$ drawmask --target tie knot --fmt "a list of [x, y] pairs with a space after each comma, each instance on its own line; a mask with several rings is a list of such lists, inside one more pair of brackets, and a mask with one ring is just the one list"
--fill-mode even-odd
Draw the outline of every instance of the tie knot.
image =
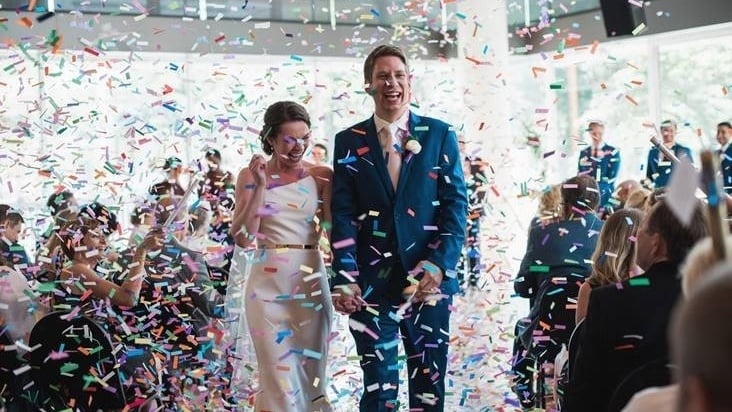
[[403, 133], [399, 127], [394, 124], [389, 124], [391, 125], [384, 126], [381, 133], [382, 146], [389, 149], [393, 149], [393, 146], [396, 145], [401, 146]]

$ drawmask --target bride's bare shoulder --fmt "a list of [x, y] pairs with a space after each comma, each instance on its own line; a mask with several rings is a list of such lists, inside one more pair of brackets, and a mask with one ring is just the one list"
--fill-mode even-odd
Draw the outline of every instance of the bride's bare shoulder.
[[317, 180], [318, 178], [323, 179], [328, 179], [328, 180], [332, 177], [333, 171], [328, 166], [320, 165], [312, 165], [306, 168], [307, 172]]

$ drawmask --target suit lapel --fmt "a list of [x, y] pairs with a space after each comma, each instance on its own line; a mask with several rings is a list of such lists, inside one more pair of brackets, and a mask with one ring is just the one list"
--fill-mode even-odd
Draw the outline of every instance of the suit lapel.
[[723, 155], [722, 159], [726, 161], [732, 161], [732, 144], [730, 145], [729, 145], [723, 153]]
[[383, 150], [379, 141], [375, 123], [373, 116], [364, 123], [366, 134], [362, 136], [369, 148], [369, 151], [374, 154], [371, 158], [375, 160], [373, 166], [378, 174], [385, 191], [392, 197], [395, 195], [392, 183], [388, 173], [386, 162], [385, 162]]
[[[404, 148], [403, 160], [400, 170], [399, 178], [396, 195], [399, 196], [403, 191], [409, 177], [409, 172], [412, 166], [415, 162], [415, 155], [411, 155], [410, 161], [406, 161], [409, 155]], [[408, 126], [409, 130], [409, 135], [416, 137], [420, 136], [419, 141], [424, 145], [424, 141], [429, 131], [426, 133], [423, 132], [418, 134], [415, 129], [420, 127], [421, 117], [415, 114], [410, 111], [409, 116], [409, 122]], [[406, 146], [406, 140], [403, 144], [403, 148]]]

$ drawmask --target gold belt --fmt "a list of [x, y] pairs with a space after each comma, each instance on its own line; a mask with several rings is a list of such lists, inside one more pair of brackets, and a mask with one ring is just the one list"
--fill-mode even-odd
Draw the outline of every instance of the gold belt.
[[316, 249], [317, 247], [316, 245], [298, 244], [276, 244], [272, 245], [264, 245], [257, 248], [260, 249], [296, 249], [307, 250]]

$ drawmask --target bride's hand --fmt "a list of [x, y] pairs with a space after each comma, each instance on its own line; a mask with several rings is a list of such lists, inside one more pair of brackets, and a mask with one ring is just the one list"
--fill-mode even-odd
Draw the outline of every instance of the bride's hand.
[[263, 156], [257, 154], [253, 156], [250, 162], [249, 167], [251, 173], [255, 184], [258, 186], [263, 186], [266, 182], [266, 161]]

